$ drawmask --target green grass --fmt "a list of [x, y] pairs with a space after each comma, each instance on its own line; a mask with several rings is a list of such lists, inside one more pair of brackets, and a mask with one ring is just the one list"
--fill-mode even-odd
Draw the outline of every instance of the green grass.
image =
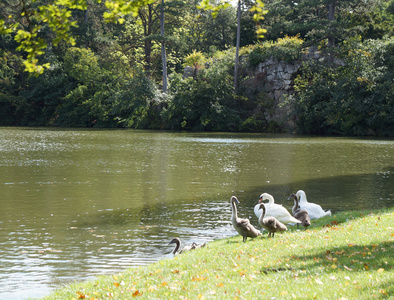
[[131, 299], [135, 297], [142, 299], [209, 299], [228, 298], [233, 299], [327, 299], [382, 299], [394, 297], [394, 272], [393, 268], [394, 246], [394, 208], [370, 212], [345, 212], [314, 221], [308, 230], [294, 228], [282, 234], [277, 234], [274, 238], [268, 239], [266, 234], [261, 237], [243, 242], [240, 236], [208, 243], [207, 247], [193, 251], [143, 267], [129, 269], [123, 273], [111, 276], [103, 276], [92, 282], [75, 283], [56, 291], [44, 299]]

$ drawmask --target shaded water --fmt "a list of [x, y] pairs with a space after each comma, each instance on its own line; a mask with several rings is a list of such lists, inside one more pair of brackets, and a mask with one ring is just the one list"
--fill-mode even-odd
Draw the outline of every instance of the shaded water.
[[22, 299], [46, 295], [53, 289], [71, 281], [88, 279], [100, 274], [113, 274], [132, 266], [147, 264], [170, 256], [172, 248], [166, 244], [176, 235], [186, 242], [201, 242], [235, 235], [230, 222], [231, 213], [229, 199], [234, 193], [241, 202], [239, 214], [250, 217], [253, 224], [258, 225], [252, 209], [263, 191], [272, 194], [277, 202], [291, 209], [292, 203], [286, 201], [288, 196], [299, 189], [305, 189], [309, 201], [316, 202], [333, 211], [380, 208], [394, 206], [394, 140], [307, 137], [301, 136], [216, 133], [183, 133], [125, 130], [83, 130], [0, 128], [0, 299]]

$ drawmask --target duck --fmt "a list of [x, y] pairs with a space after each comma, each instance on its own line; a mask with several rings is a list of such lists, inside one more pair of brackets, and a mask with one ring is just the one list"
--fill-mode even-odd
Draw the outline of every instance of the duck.
[[293, 194], [288, 198], [293, 199], [294, 199], [294, 205], [292, 209], [293, 216], [297, 219], [301, 221], [301, 225], [305, 227], [306, 228], [311, 225], [310, 218], [308, 213], [305, 209], [301, 209], [299, 206], [299, 202], [297, 196], [294, 194]]
[[180, 254], [184, 252], [196, 249], [203, 247], [205, 247], [206, 243], [200, 244], [198, 244], [194, 242], [190, 245], [185, 245], [181, 250], [181, 240], [177, 237], [171, 240], [168, 245], [172, 244], [176, 244], [174, 250], [171, 252], [175, 255]]
[[298, 220], [292, 216], [291, 215], [286, 208], [281, 205], [277, 204], [274, 203], [274, 199], [273, 196], [267, 193], [264, 193], [260, 195], [259, 202], [256, 206], [255, 204], [254, 210], [256, 217], [259, 218], [262, 212], [260, 208], [260, 203], [264, 200], [269, 200], [269, 202], [265, 203], [266, 215], [267, 216], [272, 216], [276, 218], [276, 219], [284, 224], [289, 225], [293, 225], [301, 222], [302, 221]]
[[235, 229], [243, 238], [243, 242], [247, 242], [246, 241], [248, 237], [252, 238], [256, 238], [257, 236], [261, 235], [261, 232], [254, 227], [250, 222], [249, 219], [242, 218], [238, 218], [236, 204], [240, 203], [236, 196], [232, 196], [230, 202], [231, 202], [232, 210], [232, 224]]
[[271, 216], [265, 217], [266, 211], [265, 204], [260, 202], [259, 206], [259, 210], [263, 210], [262, 211], [258, 220], [260, 225], [269, 232], [268, 238], [269, 237], [271, 237], [271, 233], [272, 233], [272, 237], [274, 237], [275, 232], [279, 232], [286, 231], [287, 227], [281, 222], [276, 219], [276, 218]]
[[[330, 210], [326, 211], [324, 211], [320, 205], [313, 203], [308, 202], [307, 199], [305, 192], [302, 190], [298, 190], [296, 194], [294, 195], [297, 197], [300, 209], [303, 209], [307, 211], [309, 216], [311, 220], [320, 218], [331, 215], [331, 211]], [[291, 199], [292, 196], [291, 196], [287, 199]]]

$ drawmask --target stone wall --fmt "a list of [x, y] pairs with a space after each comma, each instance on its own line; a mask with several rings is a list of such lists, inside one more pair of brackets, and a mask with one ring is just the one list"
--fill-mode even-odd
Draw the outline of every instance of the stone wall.
[[[272, 108], [269, 113], [265, 113], [265, 117], [267, 121], [275, 121], [288, 127], [292, 127], [291, 121], [286, 119], [289, 107], [281, 104], [283, 104], [287, 96], [294, 93], [294, 81], [303, 63], [313, 60], [326, 60], [330, 58], [326, 57], [322, 57], [320, 52], [313, 48], [309, 48], [309, 51], [303, 54], [301, 60], [290, 63], [279, 61], [273, 57], [271, 57], [264, 62], [259, 64], [255, 70], [249, 70], [249, 76], [254, 79], [253, 81], [255, 92], [262, 94], [264, 98], [269, 99], [272, 103]], [[336, 62], [339, 64], [342, 62]]]

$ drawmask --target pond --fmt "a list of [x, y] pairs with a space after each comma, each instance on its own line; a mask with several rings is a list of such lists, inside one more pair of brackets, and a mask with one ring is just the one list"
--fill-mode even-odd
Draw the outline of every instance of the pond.
[[258, 225], [252, 209], [263, 191], [272, 194], [277, 202], [290, 209], [293, 204], [285, 199], [299, 189], [305, 190], [309, 201], [318, 203], [334, 212], [358, 209], [370, 209], [394, 206], [394, 139], [380, 139], [254, 134], [173, 132], [124, 130], [55, 129], [46, 128], [0, 128], [0, 299], [22, 299], [45, 296], [54, 289], [70, 282], [91, 279], [100, 274], [116, 274], [129, 267], [148, 264], [171, 256], [172, 247], [167, 244], [176, 235], [184, 242], [202, 242], [236, 235], [230, 223], [231, 210], [229, 200], [235, 194], [240, 200], [239, 214]]

